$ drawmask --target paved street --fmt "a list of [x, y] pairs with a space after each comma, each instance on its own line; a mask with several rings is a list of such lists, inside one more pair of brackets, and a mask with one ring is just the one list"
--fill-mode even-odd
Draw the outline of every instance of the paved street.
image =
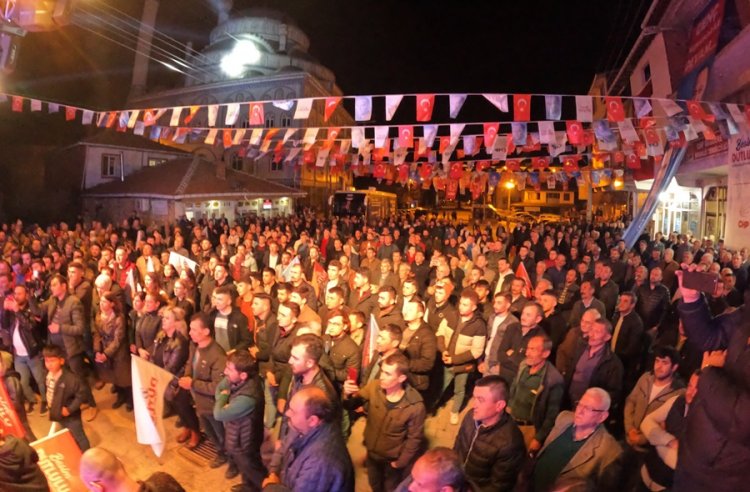
[[[157, 459], [148, 446], [137, 444], [133, 418], [133, 414], [126, 411], [124, 407], [116, 410], [110, 409], [116, 395], [109, 393], [109, 385], [103, 389], [94, 393], [101, 411], [93, 422], [85, 422], [84, 426], [92, 446], [102, 446], [116, 453], [123, 463], [131, 477], [144, 478], [156, 471], [165, 471], [175, 476], [188, 491], [219, 491], [229, 490], [230, 486], [239, 482], [239, 478], [229, 481], [224, 479], [225, 467], [214, 470], [205, 465], [200, 465], [185, 456], [194, 456], [175, 441], [180, 429], [175, 428], [176, 416], [166, 420], [167, 446], [161, 459]], [[440, 445], [452, 446], [457, 426], [451, 425], [448, 421], [448, 410], [443, 406], [435, 417], [431, 417], [427, 419], [425, 434], [431, 447]], [[362, 445], [362, 436], [365, 424], [364, 419], [359, 419], [354, 425], [348, 445], [355, 467], [357, 492], [369, 492], [364, 464], [365, 451]], [[46, 417], [39, 417], [38, 409], [28, 418], [37, 437], [43, 437], [49, 429], [49, 421]]]

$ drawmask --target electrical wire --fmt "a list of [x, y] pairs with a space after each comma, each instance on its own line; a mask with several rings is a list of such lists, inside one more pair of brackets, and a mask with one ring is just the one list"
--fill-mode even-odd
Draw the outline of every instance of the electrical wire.
[[101, 7], [97, 7], [96, 4], [100, 4], [117, 14], [122, 21], [134, 27], [137, 32], [142, 28], [151, 32], [155, 39], [180, 50], [181, 53], [190, 52], [193, 57], [204, 59], [207, 63], [211, 63], [207, 56], [157, 29], [153, 26], [142, 24], [140, 20], [115, 7], [100, 0], [93, 0], [88, 4], [91, 8], [95, 8], [102, 12], [105, 10]]
[[[119, 36], [129, 42], [133, 42], [137, 46], [139, 36], [116, 24], [116, 22], [86, 11], [82, 9], [75, 17], [89, 23], [92, 29], [99, 24], [110, 26], [109, 28], [105, 28], [110, 34]], [[164, 49], [152, 43], [148, 58], [163, 64], [164, 60], [157, 58], [154, 54], [166, 57], [170, 65], [177, 64], [195, 72], [202, 72], [211, 76], [213, 73], [205, 68], [187, 63], [182, 57]], [[80, 21], [75, 24], [80, 26]]]

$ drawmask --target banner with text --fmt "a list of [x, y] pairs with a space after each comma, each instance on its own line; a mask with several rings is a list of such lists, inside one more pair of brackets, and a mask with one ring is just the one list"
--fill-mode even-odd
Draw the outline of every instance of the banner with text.
[[750, 191], [750, 133], [742, 133], [729, 138], [729, 167], [727, 191], [727, 212], [725, 234], [725, 244], [731, 248], [738, 248], [746, 245], [747, 239], [750, 235], [750, 201], [745, 197]]
[[66, 428], [51, 435], [33, 442], [31, 446], [35, 449], [39, 457], [38, 464], [47, 479], [51, 492], [84, 492], [88, 490], [79, 477], [79, 467], [82, 454], [73, 437]]

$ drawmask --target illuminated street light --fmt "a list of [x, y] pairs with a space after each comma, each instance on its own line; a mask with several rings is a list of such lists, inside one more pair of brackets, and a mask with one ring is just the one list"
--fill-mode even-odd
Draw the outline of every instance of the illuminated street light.
[[222, 58], [220, 65], [223, 72], [228, 76], [232, 78], [238, 78], [242, 76], [248, 66], [257, 63], [260, 59], [261, 53], [254, 42], [246, 39], [242, 39], [237, 41], [232, 50]]
[[511, 196], [511, 192], [514, 187], [515, 187], [515, 183], [511, 180], [507, 181], [506, 181], [504, 185], [507, 190], [507, 210], [510, 211]]

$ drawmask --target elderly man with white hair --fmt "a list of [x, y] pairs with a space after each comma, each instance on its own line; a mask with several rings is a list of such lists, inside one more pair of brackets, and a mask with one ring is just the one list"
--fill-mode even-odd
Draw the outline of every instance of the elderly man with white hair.
[[615, 439], [602, 424], [608, 419], [611, 401], [608, 392], [600, 388], [594, 387], [588, 389], [577, 403], [574, 411], [561, 412], [539, 453], [533, 472], [533, 491], [557, 490], [563, 486], [585, 485], [592, 490], [618, 490], [621, 466], [622, 449]]

